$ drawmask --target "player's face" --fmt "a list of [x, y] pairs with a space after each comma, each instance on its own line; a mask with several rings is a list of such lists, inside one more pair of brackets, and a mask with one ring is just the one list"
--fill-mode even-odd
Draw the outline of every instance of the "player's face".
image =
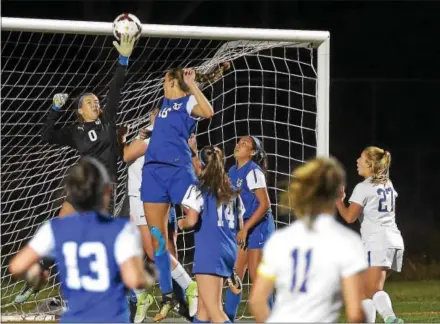
[[164, 81], [163, 88], [164, 86], [164, 93], [165, 97], [170, 97], [173, 89], [175, 86], [176, 80], [172, 79], [169, 77], [169, 73], [168, 72], [165, 76]]
[[234, 157], [237, 159], [249, 159], [253, 156], [252, 155], [254, 152], [252, 139], [248, 136], [246, 136], [241, 138], [237, 144], [236, 144], [234, 152]]
[[94, 95], [88, 95], [83, 101], [81, 108], [79, 112], [84, 120], [85, 121], [93, 121], [97, 120], [100, 114], [100, 106], [99, 99]]
[[368, 162], [367, 156], [365, 152], [362, 152], [361, 156], [357, 159], [357, 170], [359, 175], [363, 177], [368, 177], [372, 174], [370, 165]]

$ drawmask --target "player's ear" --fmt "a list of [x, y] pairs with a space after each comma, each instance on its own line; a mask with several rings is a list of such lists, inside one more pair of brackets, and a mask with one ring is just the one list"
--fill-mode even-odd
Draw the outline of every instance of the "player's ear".
[[82, 108], [79, 108], [78, 110], [78, 114], [82, 115], [83, 113], [83, 112]]

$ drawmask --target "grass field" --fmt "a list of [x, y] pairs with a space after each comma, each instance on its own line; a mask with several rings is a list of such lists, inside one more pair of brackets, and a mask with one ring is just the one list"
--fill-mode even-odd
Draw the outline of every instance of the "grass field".
[[[397, 315], [402, 318], [408, 323], [440, 323], [440, 280], [428, 280], [426, 281], [391, 281], [386, 284], [386, 290], [392, 298], [394, 309]], [[3, 304], [1, 314], [21, 312], [31, 312], [36, 304], [35, 300], [23, 305], [18, 305], [10, 304], [5, 308], [3, 305], [7, 301], [4, 297], [2, 288], [2, 296]], [[252, 322], [252, 318], [247, 317], [250, 316], [244, 303], [242, 303], [239, 313], [244, 315], [243, 322]], [[51, 289], [41, 293], [37, 298], [40, 299], [57, 292]], [[154, 306], [149, 313], [150, 316], [154, 314], [158, 306]], [[343, 314], [339, 322], [346, 322]], [[376, 322], [383, 322], [379, 315]], [[7, 299], [12, 302], [14, 295]], [[169, 320], [172, 322], [182, 322], [179, 320]], [[19, 288], [17, 284], [17, 288], [13, 290], [18, 292]], [[158, 294], [158, 289], [155, 289], [155, 294]], [[245, 293], [244, 299], [248, 299]]]

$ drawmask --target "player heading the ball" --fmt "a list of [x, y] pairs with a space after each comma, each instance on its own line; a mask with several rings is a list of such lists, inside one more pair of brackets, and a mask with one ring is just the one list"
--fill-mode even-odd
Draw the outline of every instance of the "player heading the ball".
[[[368, 266], [362, 255], [363, 247], [358, 234], [338, 223], [334, 217], [336, 201], [342, 197], [345, 178], [345, 173], [339, 162], [332, 158], [317, 158], [295, 169], [287, 192], [282, 197], [281, 203], [294, 212], [298, 220], [289, 226], [275, 232], [268, 241], [263, 252], [263, 259], [258, 269], [258, 276], [251, 291], [250, 300], [251, 310], [259, 323], [264, 322], [290, 323], [299, 322], [336, 322], [340, 315], [343, 297], [348, 322], [364, 322], [364, 314], [361, 306], [362, 288], [361, 273]], [[267, 305], [267, 299], [275, 288], [278, 294], [271, 313]]]
[[[159, 321], [165, 318], [176, 302], [172, 292], [172, 281], [170, 269], [170, 258], [167, 246], [168, 231], [167, 226], [168, 213], [171, 203], [180, 204], [188, 187], [197, 182], [192, 161], [192, 155], [187, 141], [194, 131], [199, 118], [211, 118], [214, 113], [212, 106], [198, 87], [197, 82], [203, 82], [207, 79], [192, 69], [173, 68], [166, 73], [164, 80], [164, 98], [157, 118], [148, 149], [145, 154], [145, 162], [142, 172], [141, 198], [144, 203], [144, 211], [153, 241], [156, 265], [159, 271], [159, 284], [163, 297], [160, 311], [152, 320]], [[224, 72], [225, 64], [213, 73], [209, 74], [216, 79]]]
[[84, 158], [72, 167], [66, 179], [65, 189], [70, 202], [78, 212], [66, 217], [51, 219], [43, 224], [29, 243], [11, 261], [9, 270], [14, 277], [25, 277], [28, 283], [38, 286], [44, 283], [44, 275], [38, 262], [42, 257], [49, 256], [54, 257], [59, 270], [62, 292], [68, 303], [68, 308], [61, 318], [60, 322], [129, 322], [128, 306], [126, 300], [126, 289], [149, 287], [154, 281], [154, 277], [143, 269], [143, 253], [138, 229], [128, 219], [111, 217], [106, 211], [110, 202], [111, 190], [110, 176], [103, 165], [94, 158]]

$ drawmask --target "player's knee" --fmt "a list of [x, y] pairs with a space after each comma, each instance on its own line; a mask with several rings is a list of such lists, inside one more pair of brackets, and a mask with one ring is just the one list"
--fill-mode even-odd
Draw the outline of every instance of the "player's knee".
[[153, 246], [154, 250], [158, 255], [162, 254], [166, 252], [167, 246], [165, 238], [161, 231], [156, 226], [152, 226], [150, 230], [153, 240]]

